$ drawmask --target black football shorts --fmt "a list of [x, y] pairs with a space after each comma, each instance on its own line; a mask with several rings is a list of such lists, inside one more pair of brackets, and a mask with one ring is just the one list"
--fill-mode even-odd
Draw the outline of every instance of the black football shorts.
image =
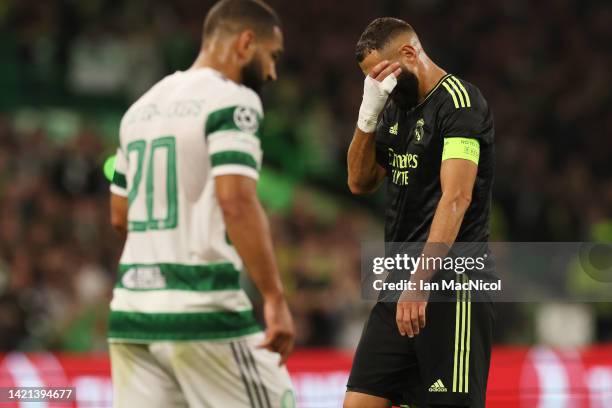
[[396, 323], [396, 302], [378, 302], [374, 307], [365, 326], [356, 352], [347, 386], [348, 390], [386, 398], [394, 404], [421, 407], [452, 406], [477, 408], [485, 407], [486, 390], [490, 360], [494, 311], [493, 303], [489, 300], [473, 300], [470, 291], [456, 291], [444, 301], [429, 301], [426, 311], [426, 326], [413, 338], [400, 335]]

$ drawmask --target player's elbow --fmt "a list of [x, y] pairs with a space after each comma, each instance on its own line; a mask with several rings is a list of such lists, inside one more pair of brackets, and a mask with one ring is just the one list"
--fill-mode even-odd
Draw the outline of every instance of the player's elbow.
[[349, 182], [348, 185], [350, 192], [355, 195], [362, 195], [367, 194], [367, 191], [359, 185], [352, 183]]
[[244, 203], [241, 203], [239, 200], [231, 198], [218, 198], [219, 205], [222, 211], [223, 217], [226, 222], [231, 222], [231, 221], [240, 219], [244, 213]]
[[373, 189], [372, 187], [366, 184], [357, 182], [357, 181], [349, 177], [348, 182], [348, 187], [352, 194], [357, 195], [363, 195], [372, 193]]
[[465, 212], [469, 207], [471, 203], [472, 199], [472, 193], [470, 192], [459, 190], [447, 192], [443, 192], [443, 199], [449, 203], [452, 209], [461, 212]]
[[215, 178], [215, 195], [225, 221], [230, 222], [252, 215], [251, 209], [258, 204], [256, 188], [256, 182], [249, 178], [243, 176], [233, 175], [224, 175]]
[[122, 211], [118, 211], [115, 209], [111, 209], [110, 222], [113, 228], [119, 235], [124, 236], [127, 232], [127, 222], [126, 215]]
[[127, 217], [128, 205], [127, 198], [111, 194], [111, 200], [110, 223], [113, 228], [121, 237], [125, 237], [127, 234]]
[[232, 222], [248, 215], [248, 209], [252, 204], [254, 199], [257, 199], [249, 191], [239, 190], [231, 190], [217, 195], [217, 199], [224, 218], [226, 222]]
[[385, 175], [385, 170], [376, 164], [370, 171], [355, 171], [349, 166], [348, 178], [347, 182], [350, 192], [356, 195], [362, 195], [374, 193], [377, 189]]
[[111, 224], [114, 229], [118, 231], [121, 231], [126, 229], [126, 225], [125, 220], [121, 219], [116, 213], [112, 212], [111, 215]]
[[111, 222], [112, 226], [118, 235], [123, 239], [125, 239], [127, 235], [127, 226], [124, 224], [116, 223], [112, 223]]

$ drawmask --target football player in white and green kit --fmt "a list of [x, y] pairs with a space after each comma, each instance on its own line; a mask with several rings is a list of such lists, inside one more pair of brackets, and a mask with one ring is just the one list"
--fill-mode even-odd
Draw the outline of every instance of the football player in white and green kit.
[[[115, 171], [111, 188], [111, 222], [126, 238], [111, 306], [109, 337], [115, 407], [143, 407], [293, 407], [295, 403], [290, 379], [284, 363], [293, 346], [294, 329], [275, 261], [268, 222], [256, 195], [256, 183], [261, 165], [260, 128], [263, 112], [257, 91], [264, 82], [276, 79], [276, 61], [283, 43], [278, 17], [270, 7], [258, 0], [222, 0], [211, 9], [206, 17], [201, 52], [191, 68], [165, 77], [133, 104], [122, 119]], [[244, 266], [264, 298], [265, 333], [254, 319], [251, 303], [239, 284], [240, 271]]]

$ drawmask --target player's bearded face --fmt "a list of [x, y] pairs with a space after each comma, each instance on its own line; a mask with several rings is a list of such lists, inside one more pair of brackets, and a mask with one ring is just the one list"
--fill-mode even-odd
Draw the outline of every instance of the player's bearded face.
[[402, 109], [410, 109], [418, 104], [418, 92], [419, 86], [418, 78], [412, 73], [405, 69], [401, 69], [403, 70], [397, 78], [397, 84], [393, 91], [391, 92], [390, 97], [396, 104], [396, 105]]
[[264, 83], [267, 82], [263, 70], [263, 64], [261, 58], [256, 54], [249, 63], [242, 67], [241, 71], [242, 79], [242, 84], [252, 89], [257, 93], [259, 93]]

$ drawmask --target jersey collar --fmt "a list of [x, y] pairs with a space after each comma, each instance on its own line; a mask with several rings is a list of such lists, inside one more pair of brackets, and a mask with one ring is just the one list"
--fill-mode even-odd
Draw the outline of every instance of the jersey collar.
[[424, 104], [435, 91], [439, 88], [443, 81], [450, 77], [451, 75], [452, 74], [448, 73], [442, 77], [431, 90], [427, 93], [422, 102], [421, 102], [413, 108], [411, 109], [415, 109], [419, 107]]

